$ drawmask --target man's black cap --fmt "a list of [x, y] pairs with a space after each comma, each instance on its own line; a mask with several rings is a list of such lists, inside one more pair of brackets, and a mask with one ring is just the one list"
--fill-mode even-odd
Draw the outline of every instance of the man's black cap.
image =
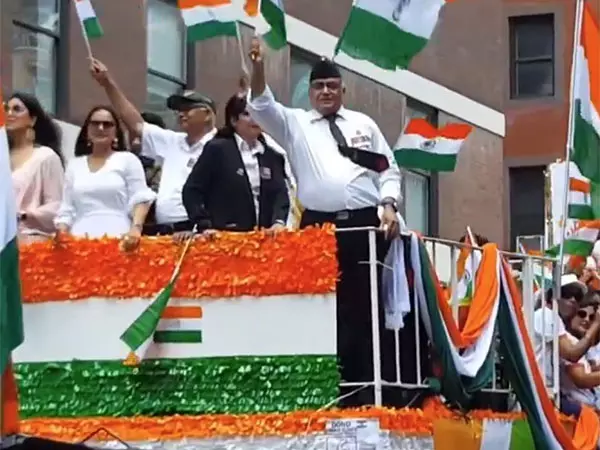
[[178, 111], [189, 109], [204, 107], [208, 108], [216, 114], [216, 106], [213, 100], [208, 97], [197, 92], [188, 90], [178, 94], [171, 95], [167, 100], [167, 108]]
[[311, 71], [309, 81], [311, 82], [318, 79], [341, 78], [341, 73], [335, 63], [329, 59], [323, 58], [315, 63]]

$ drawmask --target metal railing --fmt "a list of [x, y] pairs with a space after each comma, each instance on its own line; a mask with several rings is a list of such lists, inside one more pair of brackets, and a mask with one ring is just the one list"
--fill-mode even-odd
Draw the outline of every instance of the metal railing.
[[[382, 379], [380, 338], [382, 329], [380, 323], [379, 308], [378, 265], [385, 270], [393, 270], [377, 259], [377, 234], [382, 231], [373, 227], [338, 229], [335, 233], [360, 232], [368, 234], [369, 259], [361, 262], [369, 265], [369, 272], [371, 315], [373, 380], [356, 382], [341, 382], [340, 387], [374, 387], [374, 405], [382, 406], [382, 386], [406, 389], [417, 389], [428, 390], [430, 386], [423, 377], [422, 363], [420, 306], [418, 301], [411, 300], [411, 310], [415, 318], [414, 331], [415, 335], [416, 357], [414, 363], [416, 383], [410, 383], [402, 380], [400, 332], [394, 331], [395, 380]], [[560, 272], [555, 259], [540, 256], [500, 251], [501, 255], [507, 260], [513, 269], [513, 276], [518, 277], [523, 303], [523, 313], [532, 346], [535, 350], [537, 344], [534, 329], [534, 312], [540, 305], [535, 303], [546, 304], [545, 293], [549, 287], [543, 270], [551, 267], [553, 285], [557, 285]], [[454, 318], [458, 324], [460, 303], [457, 293], [459, 281], [457, 271], [457, 260], [461, 249], [467, 248], [472, 252], [481, 250], [481, 248], [445, 239], [425, 237], [424, 241], [432, 264], [441, 280], [451, 292], [450, 300]], [[549, 395], [558, 407], [559, 397], [559, 361], [557, 327], [553, 328], [554, 335], [551, 342], [552, 350], [552, 375], [549, 380], [546, 374], [546, 353], [542, 352], [540, 364], [540, 372]], [[513, 393], [511, 387], [502, 376], [502, 363], [495, 349], [499, 332], [496, 328], [493, 343], [494, 372], [491, 383], [482, 390], [483, 392], [507, 394]], [[559, 319], [556, 303], [553, 299], [551, 309], [554, 324]], [[538, 283], [541, 290], [541, 296], [534, 296], [534, 291]], [[541, 268], [541, 283], [536, 280], [537, 268]], [[542, 335], [546, 336], [545, 321], [542, 321]], [[474, 258], [470, 258], [472, 264], [470, 273], [474, 273]]]

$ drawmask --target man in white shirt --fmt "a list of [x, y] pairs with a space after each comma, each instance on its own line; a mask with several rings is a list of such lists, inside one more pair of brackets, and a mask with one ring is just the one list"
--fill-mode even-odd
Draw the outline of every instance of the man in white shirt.
[[[365, 114], [342, 107], [345, 89], [338, 68], [330, 60], [321, 60], [313, 67], [310, 77], [310, 100], [314, 109], [310, 111], [288, 108], [277, 102], [266, 84], [262, 49], [255, 38], [249, 56], [253, 62], [248, 110], [257, 123], [286, 150], [297, 182], [298, 198], [304, 208], [300, 228], [327, 222], [335, 224], [337, 228], [382, 227], [387, 238], [398, 236], [397, 203], [400, 197], [400, 173], [387, 142], [376, 123]], [[369, 255], [367, 232], [363, 231], [337, 232], [341, 279], [337, 286], [338, 308], [338, 354], [342, 364], [341, 375], [345, 382], [373, 381], [369, 268], [365, 263]], [[382, 362], [384, 378], [393, 379], [392, 365], [387, 365], [386, 353], [393, 352], [393, 333], [381, 329], [382, 343]], [[382, 261], [389, 246], [380, 234], [377, 247], [378, 260]], [[372, 400], [363, 395], [363, 399], [350, 398], [347, 405], [368, 403]], [[383, 309], [380, 304], [380, 323], [383, 323]], [[382, 209], [382, 217], [378, 218], [378, 208]]]
[[92, 60], [91, 74], [105, 90], [110, 101], [132, 135], [141, 138], [141, 152], [144, 156], [162, 161], [162, 171], [156, 203], [156, 225], [150, 230], [145, 230], [146, 234], [157, 235], [172, 234], [187, 235], [194, 227], [188, 217], [182, 201], [182, 192], [183, 186], [206, 143], [212, 139], [216, 133], [215, 124], [215, 104], [211, 99], [192, 91], [186, 91], [180, 95], [172, 95], [167, 101], [167, 107], [177, 112], [180, 132], [164, 129], [145, 122], [137, 109], [126, 97], [110, 74], [106, 66], [97, 60]]

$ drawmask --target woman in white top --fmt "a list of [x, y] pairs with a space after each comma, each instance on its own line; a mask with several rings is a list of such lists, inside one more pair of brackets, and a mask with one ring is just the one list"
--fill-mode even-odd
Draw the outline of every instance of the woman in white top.
[[[600, 372], [594, 371], [586, 354], [576, 362], [572, 362], [561, 358], [561, 373], [560, 375], [562, 403], [573, 403], [577, 405], [585, 404], [596, 409], [599, 401], [595, 389], [600, 385]], [[574, 316], [568, 319], [567, 324], [567, 336], [574, 344], [586, 334], [594, 322], [598, 319], [597, 312], [597, 304], [587, 298], [580, 303], [579, 308]]]
[[58, 127], [44, 110], [35, 97], [24, 93], [14, 93], [5, 105], [6, 115], [6, 129], [9, 140], [10, 161], [19, 222], [19, 239], [21, 243], [47, 239], [55, 232], [54, 219], [60, 204], [63, 189], [64, 173], [60, 148], [60, 132]]
[[110, 107], [99, 106], [92, 109], [85, 120], [75, 146], [75, 157], [69, 164], [66, 171], [65, 184], [62, 203], [55, 221], [58, 230], [62, 233], [68, 232], [75, 236], [95, 238], [104, 236], [125, 238], [123, 242], [125, 249], [130, 250], [136, 247], [139, 242], [143, 225], [150, 206], [156, 195], [146, 184], [144, 171], [140, 161], [134, 154], [124, 151], [125, 147], [124, 135], [115, 112]]

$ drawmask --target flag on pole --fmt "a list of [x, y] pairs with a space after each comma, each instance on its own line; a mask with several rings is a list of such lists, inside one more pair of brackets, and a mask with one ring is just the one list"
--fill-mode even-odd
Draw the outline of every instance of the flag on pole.
[[366, 60], [381, 68], [394, 71], [398, 68], [407, 68], [410, 62], [426, 45], [431, 36], [438, 21], [439, 12], [446, 3], [452, 0], [355, 0], [349, 18], [336, 47], [335, 54], [342, 52], [355, 59]]
[[231, 0], [178, 0], [178, 5], [181, 11], [184, 22], [187, 28], [187, 38], [189, 42], [199, 41], [219, 36], [237, 36], [237, 19], [240, 13], [234, 7]]
[[1, 423], [0, 435], [10, 432], [15, 432], [14, 428], [18, 426], [17, 395], [10, 363], [11, 353], [24, 341], [20, 282], [19, 259], [17, 240], [17, 215], [10, 166], [8, 141], [5, 128], [5, 114], [4, 109], [0, 109], [0, 186], [0, 212], [3, 216], [0, 220], [0, 383], [0, 413], [3, 419]]
[[92, 5], [90, 0], [75, 0], [76, 11], [87, 39], [94, 39], [102, 37], [104, 33]]
[[399, 166], [410, 168], [417, 168], [434, 171], [454, 171], [459, 151], [472, 130], [472, 126], [465, 124], [448, 124], [440, 129], [436, 129], [424, 119], [413, 119], [409, 123], [394, 147], [394, 156]]
[[582, 220], [592, 220], [594, 216], [591, 199], [591, 185], [588, 180], [574, 177], [571, 176], [569, 180], [568, 207], [568, 218]]
[[477, 244], [472, 242], [470, 235], [471, 233], [467, 232], [465, 240], [465, 246], [461, 248], [457, 262], [457, 297], [461, 306], [470, 305], [473, 297], [474, 289], [475, 277], [481, 263], [482, 258], [482, 254], [480, 250], [471, 248]]
[[581, 30], [575, 54], [574, 96], [572, 106], [574, 115], [573, 150], [571, 157], [583, 175], [595, 183], [600, 183], [600, 28], [588, 1], [584, 1]]
[[[564, 244], [564, 255], [586, 258], [591, 255], [595, 242], [597, 241], [600, 230], [600, 220], [594, 220], [590, 221], [580, 221], [577, 228], [572, 233], [566, 237]], [[560, 245], [556, 245], [546, 251], [546, 254], [555, 257], [559, 256]]]
[[287, 44], [287, 36], [285, 20], [285, 13], [283, 0], [246, 0], [244, 7], [244, 11], [248, 16], [257, 18], [260, 20], [256, 30], [262, 37], [266, 44], [273, 50], [279, 50]]
[[153, 337], [163, 314], [171, 297], [177, 276], [175, 276], [170, 281], [157, 295], [153, 301], [131, 325], [127, 329], [122, 335], [120, 339], [128, 346], [131, 352], [124, 362], [129, 365], [137, 365], [143, 358], [147, 349], [153, 341]]

